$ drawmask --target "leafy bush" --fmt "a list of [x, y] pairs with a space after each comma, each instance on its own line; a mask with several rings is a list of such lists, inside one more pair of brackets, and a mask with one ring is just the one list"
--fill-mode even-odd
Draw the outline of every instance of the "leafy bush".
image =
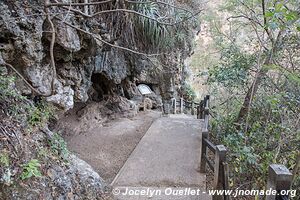
[[182, 89], [182, 93], [183, 93], [185, 99], [193, 101], [197, 96], [194, 90], [190, 84], [184, 84]]
[[18, 92], [15, 88], [15, 77], [13, 76], [7, 75], [4, 69], [6, 68], [0, 68], [0, 101], [6, 101], [9, 99], [21, 100], [25, 98], [24, 97], [18, 93]]
[[41, 177], [42, 175], [39, 169], [41, 165], [40, 164], [38, 160], [34, 159], [30, 160], [27, 164], [22, 165], [23, 169], [23, 171], [21, 175], [21, 179], [23, 180], [33, 177]]
[[0, 162], [1, 166], [9, 167], [9, 163], [10, 163], [8, 154], [5, 152], [3, 153], [1, 153], [0, 156]]
[[28, 111], [28, 116], [27, 120], [29, 127], [29, 128], [38, 127], [44, 126], [49, 120], [55, 116], [55, 108], [51, 105], [43, 101], [40, 102], [34, 106], [31, 105], [27, 107]]
[[[268, 170], [268, 166], [273, 163], [280, 163], [285, 165], [292, 170], [295, 165], [300, 139], [299, 123], [297, 123], [300, 111], [300, 106], [299, 91], [291, 89], [299, 87], [297, 82], [285, 82], [285, 78], [283, 75], [282, 79], [278, 80], [281, 84], [277, 87], [278, 91], [275, 93], [268, 87], [261, 87], [257, 94], [253, 100], [247, 120], [239, 124], [235, 123], [241, 105], [240, 103], [242, 99], [240, 96], [230, 95], [225, 102], [223, 96], [217, 96], [213, 103], [214, 104], [213, 111], [214, 117], [212, 120], [212, 133], [215, 140], [219, 143], [223, 144], [229, 148], [229, 160], [231, 171], [231, 186], [237, 187], [246, 183], [253, 187], [260, 188], [265, 187]], [[266, 78], [263, 83], [268, 86], [273, 79]]]
[[226, 87], [243, 87], [248, 83], [249, 77], [249, 71], [251, 68], [255, 63], [255, 55], [247, 54], [243, 52], [238, 48], [232, 45], [227, 48], [223, 51], [221, 56], [222, 58], [219, 63], [212, 68], [209, 69], [209, 82], [217, 82], [221, 84]]
[[36, 104], [31, 103], [25, 96], [22, 96], [15, 86], [15, 77], [8, 75], [6, 76], [0, 75], [0, 105], [3, 110], [7, 114], [21, 121], [27, 121], [28, 126], [29, 130], [35, 127], [40, 127], [45, 125], [50, 119], [54, 117], [55, 107], [48, 103], [43, 100]]
[[55, 133], [51, 139], [49, 140], [49, 144], [51, 149], [53, 152], [54, 153], [62, 158], [66, 160], [69, 155], [69, 152], [67, 148], [66, 142], [64, 140], [59, 134]]
[[5, 113], [11, 115], [16, 115], [22, 112], [24, 102], [26, 98], [23, 96], [16, 90], [15, 85], [15, 77], [13, 76], [5, 75], [1, 75], [1, 70], [0, 73], [0, 106], [4, 112]]

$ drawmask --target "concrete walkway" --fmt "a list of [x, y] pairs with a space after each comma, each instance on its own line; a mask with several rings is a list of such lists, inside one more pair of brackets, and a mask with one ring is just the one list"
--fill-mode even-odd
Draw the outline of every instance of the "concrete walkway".
[[[161, 200], [178, 200], [184, 200], [211, 199], [205, 193], [206, 184], [205, 183], [206, 175], [198, 173], [201, 138], [201, 121], [196, 119], [178, 115], [168, 118], [164, 117], [156, 120], [152, 125], [116, 177], [112, 184], [115, 194], [115, 199], [122, 200], [148, 199]], [[132, 195], [124, 195], [129, 191]]]

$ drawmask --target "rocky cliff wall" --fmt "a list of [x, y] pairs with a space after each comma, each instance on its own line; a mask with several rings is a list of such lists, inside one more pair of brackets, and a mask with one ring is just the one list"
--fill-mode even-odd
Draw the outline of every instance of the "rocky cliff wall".
[[[114, 94], [123, 95], [129, 98], [135, 95], [136, 88], [132, 88], [138, 83], [146, 83], [157, 86], [157, 91], [164, 94], [170, 92], [169, 88], [173, 87], [176, 82], [174, 79], [181, 79], [178, 66], [184, 63], [175, 59], [179, 56], [189, 55], [190, 48], [184, 49], [177, 52], [169, 58], [156, 58], [154, 62], [144, 56], [130, 53], [127, 51], [109, 46], [94, 39], [96, 37], [100, 37], [108, 41], [112, 40], [111, 32], [108, 23], [100, 23], [95, 19], [88, 19], [76, 16], [71, 12], [66, 14], [63, 9], [54, 8], [50, 10], [53, 16], [58, 16], [77, 27], [94, 34], [94, 37], [79, 31], [63, 23], [55, 18], [53, 20], [56, 33], [54, 52], [56, 75], [51, 67], [50, 52], [51, 33], [52, 29], [44, 11], [44, 1], [11, 1], [5, 0], [0, 2], [0, 58], [15, 67], [41, 95], [47, 96], [47, 101], [52, 102], [66, 110], [71, 109], [75, 102], [86, 102], [89, 98], [89, 92], [93, 85], [92, 75], [94, 75], [94, 83], [101, 87], [96, 89], [104, 95], [112, 95]], [[20, 80], [18, 85], [23, 94], [29, 95], [33, 92]], [[170, 59], [174, 61], [170, 63], [163, 62]], [[105, 91], [101, 91], [103, 86], [108, 87]], [[160, 86], [168, 84], [167, 88]], [[52, 81], [55, 85], [52, 89]], [[122, 40], [117, 42], [122, 44]]]
[[[66, 161], [52, 151], [58, 147], [64, 149], [63, 140], [58, 139], [59, 143], [51, 147], [54, 135], [45, 125], [35, 130], [28, 130], [28, 123], [37, 123], [35, 118], [27, 120], [32, 117], [42, 118], [48, 114], [38, 107], [41, 99], [52, 103], [64, 112], [73, 108], [76, 103], [83, 102], [87, 104], [91, 101], [101, 103], [108, 109], [101, 109], [114, 117], [114, 111], [129, 116], [129, 110], [136, 112], [142, 99], [137, 89], [137, 85], [141, 83], [148, 84], [157, 95], [147, 96], [154, 101], [153, 107], [157, 108], [161, 106], [161, 97], [166, 104], [181, 91], [181, 87], [186, 78], [184, 60], [189, 54], [191, 50], [191, 43], [183, 42], [171, 49], [165, 50], [163, 54], [155, 57], [150, 57], [110, 45], [127, 47], [137, 52], [153, 53], [152, 49], [157, 47], [144, 39], [134, 40], [127, 35], [139, 34], [127, 30], [130, 25], [124, 28], [122, 24], [126, 22], [127, 14], [92, 18], [88, 18], [58, 7], [46, 8], [43, 0], [14, 1], [8, 0], [0, 0], [0, 81], [4, 80], [5, 92], [0, 91], [0, 129], [0, 155], [9, 158], [9, 165], [0, 165], [0, 198], [8, 199], [106, 199], [106, 186], [101, 178], [88, 164], [70, 154]], [[37, 179], [23, 180], [19, 178], [26, 163], [30, 163], [35, 158], [39, 159], [41, 166], [43, 177]], [[24, 116], [17, 120], [6, 109], [17, 105], [18, 109], [17, 115]], [[51, 64], [51, 46], [53, 30], [56, 35], [53, 48], [54, 64]], [[7, 78], [11, 75], [18, 77], [13, 83]], [[7, 130], [15, 131], [15, 135], [6, 135]], [[17, 91], [27, 98], [18, 99]], [[88, 105], [82, 112], [90, 112]], [[101, 38], [102, 42], [95, 38]], [[60, 2], [69, 2], [64, 0]]]

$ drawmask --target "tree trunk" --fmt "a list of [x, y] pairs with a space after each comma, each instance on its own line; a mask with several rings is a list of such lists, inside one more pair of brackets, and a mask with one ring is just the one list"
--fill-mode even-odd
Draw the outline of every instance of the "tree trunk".
[[244, 120], [247, 116], [249, 111], [250, 105], [251, 107], [251, 102], [256, 93], [257, 93], [259, 86], [261, 83], [268, 70], [267, 70], [263, 67], [270, 64], [271, 56], [272, 55], [268, 55], [265, 60], [263, 65], [259, 71], [257, 73], [256, 77], [251, 86], [248, 90], [246, 96], [245, 96], [243, 104], [239, 112], [238, 118], [237, 118], [236, 122], [239, 123]]

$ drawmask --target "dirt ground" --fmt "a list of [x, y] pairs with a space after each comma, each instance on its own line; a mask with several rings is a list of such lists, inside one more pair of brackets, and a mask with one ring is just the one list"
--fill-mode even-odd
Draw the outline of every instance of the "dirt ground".
[[76, 116], [75, 112], [63, 117], [58, 124], [58, 128], [63, 131], [63, 136], [67, 143], [69, 150], [75, 153], [79, 157], [89, 163], [100, 175], [107, 183], [111, 183], [114, 178], [122, 167], [129, 156], [139, 142], [151, 125], [155, 119], [160, 118], [161, 112], [149, 110], [145, 112], [139, 112], [136, 116], [129, 118], [122, 118], [111, 120], [104, 119], [100, 117], [98, 121], [92, 120], [83, 120], [77, 117]]

